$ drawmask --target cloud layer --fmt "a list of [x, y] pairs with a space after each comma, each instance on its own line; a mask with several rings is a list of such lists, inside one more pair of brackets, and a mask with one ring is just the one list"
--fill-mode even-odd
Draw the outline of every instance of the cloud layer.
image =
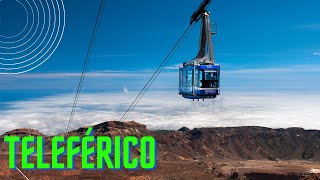
[[[277, 94], [271, 93], [265, 94], [261, 93], [257, 94], [225, 93], [215, 100], [197, 101], [193, 102], [179, 97], [176, 92], [161, 93], [153, 92], [149, 92], [141, 101], [132, 113], [127, 120], [133, 120], [145, 124], [151, 129], [178, 129], [184, 126], [191, 128], [197, 127], [236, 126], [262, 126], [274, 128], [301, 127], [308, 129], [320, 129], [320, 114], [319, 110], [320, 104], [320, 95], [314, 94], [305, 94], [285, 93]], [[66, 94], [17, 102], [13, 102], [5, 104], [7, 110], [0, 111], [1, 120], [0, 133], [19, 128], [30, 128], [37, 129], [46, 134], [52, 135], [65, 131], [68, 122], [74, 96], [73, 94]], [[71, 129], [75, 129], [82, 126], [95, 124], [111, 120], [119, 120], [126, 109], [133, 100], [136, 94], [130, 91], [127, 93], [111, 93], [81, 94], [78, 107], [75, 115]]]

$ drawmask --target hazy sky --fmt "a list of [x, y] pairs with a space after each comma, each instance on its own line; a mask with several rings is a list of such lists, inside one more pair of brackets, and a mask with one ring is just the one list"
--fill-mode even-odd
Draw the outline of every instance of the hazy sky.
[[[146, 93], [146, 99], [142, 101], [129, 119], [145, 123], [153, 129], [176, 129], [182, 126], [198, 127], [205, 126], [227, 126], [258, 125], [272, 127], [284, 127], [297, 126], [320, 129], [318, 108], [320, 97], [319, 93], [320, 67], [320, 14], [318, 10], [320, 2], [316, 0], [299, 1], [279, 0], [257, 1], [213, 0], [209, 8], [213, 22], [218, 24], [218, 34], [214, 37], [216, 62], [222, 65], [221, 84], [221, 96], [215, 100], [193, 103], [178, 96], [177, 89], [177, 67], [184, 61], [192, 59], [196, 54], [198, 47], [199, 25], [195, 27], [152, 87], [150, 94]], [[88, 68], [89, 72], [84, 84], [83, 96], [80, 96], [80, 101], [73, 127], [91, 124], [108, 120], [117, 120], [163, 59], [181, 34], [189, 24], [189, 18], [202, 0], [155, 0], [123, 1], [107, 0], [106, 7]], [[37, 128], [47, 133], [60, 132], [66, 125], [91, 34], [99, 5], [100, 0], [64, 0], [66, 16], [66, 23], [64, 35], [59, 47], [50, 59], [37, 69], [22, 75], [0, 75], [0, 116], [7, 127], [1, 126], [0, 133], [16, 128], [23, 127]], [[0, 35], [13, 35], [19, 33], [31, 19], [18, 1], [0, 0]], [[21, 0], [23, 5], [31, 0]], [[4, 38], [0, 37], [0, 47]]]

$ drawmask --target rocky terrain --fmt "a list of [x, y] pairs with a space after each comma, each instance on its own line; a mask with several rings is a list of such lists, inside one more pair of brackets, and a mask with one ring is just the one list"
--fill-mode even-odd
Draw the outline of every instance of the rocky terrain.
[[[151, 131], [144, 125], [134, 122], [124, 122], [111, 121], [93, 126], [94, 132], [94, 136], [103, 135], [111, 137], [117, 135], [124, 136], [131, 135], [139, 137], [147, 135], [151, 135], [155, 137], [158, 143], [158, 165], [155, 171], [147, 171], [143, 170], [133, 171], [126, 170], [118, 171], [107, 170], [103, 171], [88, 171], [80, 169], [81, 158], [77, 158], [77, 168], [73, 171], [56, 171], [52, 170], [48, 171], [23, 171], [30, 179], [145, 179], [320, 179], [320, 176], [316, 173], [320, 173], [320, 131], [316, 130], [305, 130], [300, 128], [278, 129], [273, 129], [260, 127], [210, 128], [198, 128], [194, 129], [182, 128], [178, 131]], [[46, 136], [35, 130], [25, 129], [19, 129], [5, 133], [0, 138], [0, 179], [24, 179], [17, 171], [8, 169], [8, 148], [7, 144], [3, 142], [4, 135], [29, 136], [27, 135]], [[77, 135], [84, 136], [88, 127], [83, 127], [66, 134], [62, 134], [66, 136]], [[46, 157], [50, 162], [50, 141], [52, 137], [46, 137], [47, 143], [47, 152]], [[133, 149], [133, 156], [139, 156], [139, 149]], [[30, 161], [35, 161], [35, 156]]]

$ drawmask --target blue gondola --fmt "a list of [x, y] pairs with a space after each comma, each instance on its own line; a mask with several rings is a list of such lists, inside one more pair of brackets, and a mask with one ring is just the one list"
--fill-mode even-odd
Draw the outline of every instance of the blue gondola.
[[220, 65], [196, 65], [194, 66], [189, 66], [181, 67], [179, 70], [179, 87], [180, 85], [179, 94], [180, 94], [185, 98], [193, 99], [197, 99], [216, 98], [217, 95], [219, 95], [219, 86], [220, 69]]
[[205, 10], [207, 5], [210, 3], [210, 0], [205, 0], [200, 6], [196, 12], [192, 15], [190, 23], [194, 23], [201, 19], [202, 19], [202, 26], [200, 38], [200, 46], [198, 54], [195, 58], [190, 61], [183, 63], [183, 67], [179, 67], [179, 93], [182, 97], [190, 99], [205, 99], [216, 98], [220, 93], [220, 65], [215, 64], [212, 36], [216, 33], [212, 31], [212, 27], [210, 21], [210, 16], [209, 12]]

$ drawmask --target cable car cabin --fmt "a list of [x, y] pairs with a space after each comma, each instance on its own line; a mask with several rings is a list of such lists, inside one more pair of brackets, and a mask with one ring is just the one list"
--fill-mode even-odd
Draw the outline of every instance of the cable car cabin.
[[179, 70], [179, 94], [183, 96], [184, 98], [195, 99], [201, 99], [216, 98], [217, 95], [219, 95], [220, 79], [220, 65], [197, 65], [193, 66], [189, 66], [181, 67]]
[[197, 56], [193, 59], [189, 61], [183, 63], [183, 67], [179, 67], [179, 93], [182, 97], [190, 99], [203, 99], [216, 98], [220, 93], [220, 65], [215, 64], [214, 52], [212, 36], [217, 33], [212, 31], [212, 27], [210, 21], [210, 13], [206, 9], [211, 0], [204, 0], [203, 2], [197, 10], [191, 17], [190, 25], [202, 19], [201, 24], [200, 39], [199, 50]]

